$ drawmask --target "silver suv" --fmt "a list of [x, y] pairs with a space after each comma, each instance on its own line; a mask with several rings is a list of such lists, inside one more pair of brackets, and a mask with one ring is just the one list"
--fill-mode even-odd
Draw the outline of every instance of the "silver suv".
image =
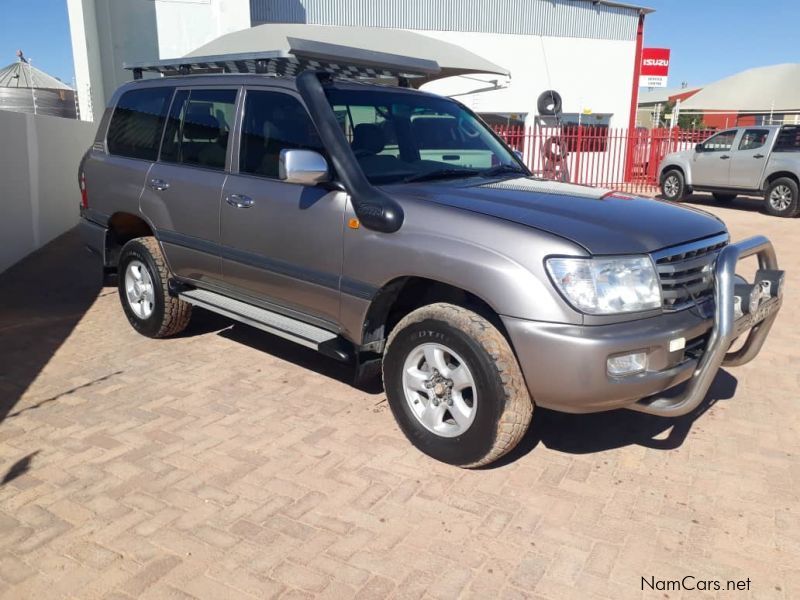
[[[580, 413], [625, 407], [663, 416], [685, 415], [701, 403], [720, 365], [740, 365], [756, 356], [781, 305], [782, 277], [770, 242], [761, 236], [733, 244], [722, 221], [708, 214], [661, 201], [537, 179], [479, 118], [457, 101], [409, 89], [339, 81], [308, 70], [296, 78], [255, 75], [191, 75], [130, 82], [116, 92], [81, 167], [82, 227], [88, 245], [101, 255], [106, 274], [117, 277], [122, 308], [134, 329], [149, 337], [178, 335], [188, 325], [193, 306], [210, 310], [354, 364], [360, 377], [381, 364], [388, 401], [401, 429], [415, 446], [436, 459], [460, 466], [484, 466], [509, 452], [526, 433], [535, 406]], [[734, 274], [738, 259], [757, 253], [761, 267], [752, 284]], [[739, 351], [729, 352], [733, 340], [746, 338]]]
[[711, 192], [718, 202], [731, 202], [739, 194], [764, 196], [764, 210], [771, 215], [783, 217], [797, 217], [800, 212], [800, 125], [785, 126], [758, 126], [733, 128], [715, 134], [692, 149], [668, 154], [659, 165], [660, 182], [663, 196], [668, 200], [681, 201], [695, 190]]

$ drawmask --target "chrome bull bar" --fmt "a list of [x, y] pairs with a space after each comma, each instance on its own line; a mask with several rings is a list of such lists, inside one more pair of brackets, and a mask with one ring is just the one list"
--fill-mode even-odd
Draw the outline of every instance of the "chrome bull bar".
[[[656, 396], [645, 398], [629, 407], [634, 410], [661, 416], [677, 417], [691, 412], [703, 402], [720, 366], [739, 366], [750, 361], [759, 353], [782, 304], [783, 271], [778, 270], [776, 255], [771, 243], [765, 236], [755, 236], [723, 248], [716, 259], [714, 269], [715, 282], [714, 291], [714, 321], [705, 350], [684, 390], [677, 396]], [[757, 254], [759, 267], [754, 284], [741, 284], [735, 270], [739, 260]], [[747, 338], [740, 350], [728, 352], [734, 341], [749, 330]]]

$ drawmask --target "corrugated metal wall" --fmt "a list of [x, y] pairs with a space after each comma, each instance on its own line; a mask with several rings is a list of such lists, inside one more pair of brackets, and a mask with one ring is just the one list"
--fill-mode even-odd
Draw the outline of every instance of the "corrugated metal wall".
[[462, 31], [621, 40], [635, 40], [638, 21], [638, 10], [630, 8], [615, 7], [579, 0], [251, 0], [251, 17], [253, 25], [268, 23], [301, 23], [326, 25], [374, 27], [444, 31]]

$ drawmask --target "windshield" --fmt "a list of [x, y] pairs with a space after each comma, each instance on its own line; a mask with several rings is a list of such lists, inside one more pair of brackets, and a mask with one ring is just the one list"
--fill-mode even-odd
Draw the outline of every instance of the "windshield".
[[391, 90], [353, 90], [327, 89], [327, 97], [363, 171], [372, 184], [479, 176], [491, 176], [506, 172], [527, 173], [516, 158], [477, 117], [457, 103], [446, 98]]

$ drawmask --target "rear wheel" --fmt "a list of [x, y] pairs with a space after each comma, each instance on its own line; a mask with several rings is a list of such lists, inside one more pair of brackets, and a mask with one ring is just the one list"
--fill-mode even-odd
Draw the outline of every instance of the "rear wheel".
[[169, 294], [168, 289], [168, 281], [169, 273], [162, 253], [157, 241], [152, 237], [140, 237], [127, 242], [121, 251], [118, 269], [118, 291], [124, 311], [131, 325], [141, 334], [149, 337], [160, 338], [176, 334], [184, 330], [188, 324], [191, 316], [191, 305]]
[[728, 203], [733, 201], [737, 196], [736, 194], [717, 193], [713, 193], [713, 198], [714, 196], [715, 201], [722, 203]]
[[661, 187], [662, 194], [665, 199], [676, 202], [679, 202], [683, 200], [686, 194], [685, 180], [683, 174], [677, 170], [670, 170], [663, 176]]
[[789, 177], [781, 177], [770, 183], [765, 194], [765, 208], [766, 212], [774, 216], [787, 217], [794, 217], [800, 214], [800, 201], [798, 195], [798, 183]]
[[390, 407], [402, 431], [419, 450], [440, 461], [464, 467], [477, 467], [493, 462], [514, 448], [522, 438], [531, 420], [533, 406], [517, 361], [508, 342], [494, 326], [476, 313], [455, 305], [436, 303], [414, 311], [399, 322], [390, 335], [383, 361], [384, 383]]

